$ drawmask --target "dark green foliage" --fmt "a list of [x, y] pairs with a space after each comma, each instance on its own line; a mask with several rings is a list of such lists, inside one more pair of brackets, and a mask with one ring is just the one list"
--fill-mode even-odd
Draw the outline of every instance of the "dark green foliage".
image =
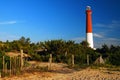
[[114, 65], [120, 65], [120, 46], [116, 46], [116, 47], [112, 45], [110, 48], [110, 52], [108, 53], [110, 53], [108, 59], [109, 57], [109, 62]]
[[110, 63], [114, 65], [118, 65], [116, 66], [120, 65], [120, 52], [115, 52], [115, 53], [110, 55], [109, 58]]
[[107, 58], [109, 55], [110, 50], [108, 46], [105, 44], [102, 46], [103, 47], [99, 49], [99, 47], [96, 51], [100, 53], [101, 53], [103, 58]]
[[32, 54], [31, 53], [32, 59], [33, 60], [42, 61], [41, 58], [41, 56], [36, 53]]
[[5, 52], [4, 51], [0, 51], [0, 69], [1, 71], [2, 67], [3, 62], [2, 64], [3, 58], [4, 55], [5, 57], [5, 62], [9, 64], [9, 57], [5, 55]]
[[97, 49], [96, 51], [100, 53], [102, 54], [100, 55], [104, 56], [102, 57], [106, 59], [106, 61], [108, 64], [120, 66], [120, 46], [115, 46], [111, 45], [109, 48], [107, 45], [103, 45], [101, 49]]
[[[98, 56], [97, 57], [98, 53], [97, 53], [92, 49], [87, 47], [88, 45], [86, 41], [83, 41], [83, 42], [79, 44], [74, 42], [75, 41], [70, 41], [56, 40], [52, 40], [50, 41], [46, 41], [42, 43], [41, 44], [43, 48], [47, 49], [47, 51], [43, 51], [41, 55], [41, 53], [38, 55], [45, 56], [47, 55], [45, 54], [52, 54], [53, 56], [53, 62], [61, 62], [66, 63], [71, 65], [72, 59], [72, 53], [75, 57], [75, 64], [80, 64], [78, 65], [82, 64], [86, 64], [87, 54], [91, 55], [90, 56], [90, 63], [92, 64]], [[44, 60], [43, 57], [42, 60]]]
[[[72, 53], [75, 57], [74, 56], [75, 60], [75, 64], [82, 65], [80, 64], [84, 64], [86, 65], [87, 61], [86, 63], [87, 55], [89, 55], [89, 56], [90, 61], [89, 59], [90, 64], [93, 64], [96, 59], [101, 55], [102, 55], [103, 59], [105, 59], [107, 63], [114, 65], [120, 65], [120, 46], [115, 46], [111, 45], [109, 48], [108, 46], [104, 44], [102, 47], [103, 48], [99, 48], [96, 50], [94, 50], [88, 47], [89, 44], [85, 41], [83, 41], [80, 43], [75, 43], [74, 41], [68, 40], [70, 41], [58, 40], [51, 40], [42, 42], [32, 43], [31, 44], [30, 38], [21, 37], [19, 40], [15, 40], [10, 42], [8, 40], [5, 42], [0, 41], [0, 62], [2, 65], [2, 56], [5, 55], [5, 52], [14, 51], [20, 51], [20, 49], [23, 49], [24, 53], [26, 53], [30, 55], [32, 60], [42, 61], [47, 62], [49, 61], [49, 55], [52, 54], [53, 60], [52, 58], [53, 62], [61, 62], [71, 64], [71, 59]], [[5, 60], [6, 58], [6, 62], [9, 62], [9, 59], [6, 55]]]

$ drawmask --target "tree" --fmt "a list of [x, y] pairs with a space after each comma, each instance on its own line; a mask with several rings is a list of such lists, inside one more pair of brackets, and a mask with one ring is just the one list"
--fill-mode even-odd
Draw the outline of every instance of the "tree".
[[80, 44], [84, 47], [86, 47], [84, 48], [88, 47], [89, 43], [86, 41], [82, 41]]
[[107, 58], [109, 55], [110, 51], [109, 47], [105, 44], [101, 46], [103, 47], [101, 49], [99, 48], [95, 50], [99, 53], [102, 53], [100, 54], [104, 57], [102, 58]]
[[112, 65], [116, 65], [119, 66], [120, 64], [120, 46], [115, 46], [111, 45], [110, 49], [109, 53], [110, 51], [109, 57], [109, 61]]

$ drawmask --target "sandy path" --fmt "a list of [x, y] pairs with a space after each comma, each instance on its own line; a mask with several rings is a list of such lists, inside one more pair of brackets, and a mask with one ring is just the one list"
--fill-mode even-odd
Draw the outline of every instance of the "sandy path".
[[[79, 71], [76, 71], [72, 69], [70, 69], [64, 66], [67, 66], [63, 64], [52, 64], [53, 68], [52, 66], [52, 71], [50, 72], [35, 72], [27, 73], [23, 73], [23, 75], [15, 76], [11, 77], [7, 78], [9, 77], [4, 78], [0, 78], [0, 80], [120, 80], [120, 71], [111, 71], [103, 70], [89, 69], [90, 68], [86, 69], [83, 69]], [[45, 64], [43, 65], [48, 65], [48, 63], [41, 63], [42, 65]]]

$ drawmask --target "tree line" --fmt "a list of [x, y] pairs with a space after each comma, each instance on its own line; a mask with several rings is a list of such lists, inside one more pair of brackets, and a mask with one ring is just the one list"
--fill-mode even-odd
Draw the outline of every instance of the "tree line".
[[2, 56], [5, 55], [6, 52], [15, 51], [20, 51], [22, 48], [24, 52], [25, 53], [30, 55], [32, 60], [44, 61], [48, 61], [50, 53], [51, 54], [53, 55], [53, 61], [55, 62], [59, 62], [68, 63], [68, 65], [71, 61], [71, 55], [73, 54], [75, 57], [75, 64], [81, 65], [82, 64], [86, 64], [86, 61], [87, 57], [85, 56], [89, 55], [90, 63], [91, 64], [93, 64], [96, 59], [101, 55], [103, 56], [103, 59], [105, 59], [106, 64], [117, 65], [119, 66], [120, 64], [120, 46], [115, 46], [111, 45], [109, 48], [108, 46], [104, 44], [102, 47], [103, 48], [98, 48], [95, 50], [94, 50], [87, 46], [90, 45], [85, 41], [80, 42], [82, 43], [76, 43], [73, 41], [69, 40], [67, 41], [59, 39], [61, 40], [50, 40], [42, 42], [32, 43], [30, 40], [30, 38], [21, 37], [19, 40], [8, 41], [8, 40], [5, 42], [0, 41], [0, 60]]

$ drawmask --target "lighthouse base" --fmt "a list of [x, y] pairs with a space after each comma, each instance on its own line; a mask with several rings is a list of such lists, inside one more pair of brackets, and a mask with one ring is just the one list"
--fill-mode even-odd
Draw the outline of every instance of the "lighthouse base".
[[86, 33], [86, 39], [89, 45], [89, 47], [94, 48], [93, 41], [93, 33]]

